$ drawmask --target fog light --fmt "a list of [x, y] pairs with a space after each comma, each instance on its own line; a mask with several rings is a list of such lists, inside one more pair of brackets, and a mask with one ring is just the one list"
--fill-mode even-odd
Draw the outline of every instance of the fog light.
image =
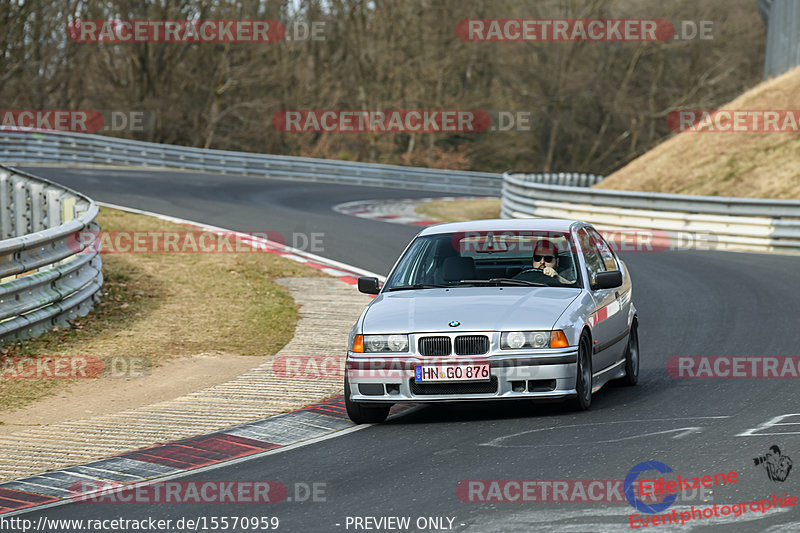
[[375, 396], [380, 396], [384, 395], [384, 388], [383, 384], [377, 383], [369, 383], [367, 384], [359, 384], [358, 386], [360, 393], [364, 395]]
[[550, 380], [528, 380], [528, 392], [547, 392], [555, 390], [556, 384], [556, 379]]

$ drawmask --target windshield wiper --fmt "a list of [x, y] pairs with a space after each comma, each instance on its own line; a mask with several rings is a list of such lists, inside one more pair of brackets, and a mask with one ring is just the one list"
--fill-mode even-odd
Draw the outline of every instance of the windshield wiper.
[[478, 284], [499, 285], [532, 286], [536, 286], [547, 287], [547, 284], [516, 279], [508, 278], [492, 278], [488, 280], [460, 280], [458, 284]]
[[410, 290], [422, 289], [441, 288], [446, 287], [442, 285], [426, 284], [412, 284], [414, 285], [394, 286], [385, 290], [389, 291]]
[[546, 287], [550, 286], [544, 283], [510, 278], [493, 278], [489, 280], [490, 283], [505, 284], [509, 285], [532, 286], [536, 286]]

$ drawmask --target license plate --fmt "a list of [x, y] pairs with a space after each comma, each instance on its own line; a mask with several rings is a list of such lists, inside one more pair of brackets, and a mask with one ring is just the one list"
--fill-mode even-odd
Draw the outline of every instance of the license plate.
[[420, 382], [466, 381], [490, 381], [490, 363], [475, 363], [477, 364], [448, 366], [440, 365], [415, 366], [415, 381]]

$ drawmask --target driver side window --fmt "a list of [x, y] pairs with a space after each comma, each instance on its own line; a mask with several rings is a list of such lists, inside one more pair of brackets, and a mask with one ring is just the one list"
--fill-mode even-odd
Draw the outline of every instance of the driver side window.
[[607, 270], [618, 270], [618, 268], [614, 254], [608, 244], [596, 230], [590, 228], [589, 233], [592, 238], [594, 246], [599, 252]]
[[592, 286], [595, 282], [597, 273], [606, 271], [605, 264], [588, 232], [584, 229], [580, 229], [577, 233], [582, 253], [586, 264], [588, 278]]

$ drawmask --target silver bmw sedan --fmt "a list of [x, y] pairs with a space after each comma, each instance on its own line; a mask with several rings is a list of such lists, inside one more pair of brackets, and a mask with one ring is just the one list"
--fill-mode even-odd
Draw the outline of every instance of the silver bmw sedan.
[[498, 219], [436, 225], [421, 231], [405, 249], [381, 287], [377, 278], [365, 277], [358, 279], [359, 291], [377, 296], [361, 315], [349, 334], [344, 387], [348, 415], [356, 423], [382, 423], [394, 403], [408, 402], [479, 401], [511, 399], [567, 399], [579, 410], [589, 409], [593, 394], [613, 379], [634, 386], [638, 380], [639, 358], [636, 311], [631, 298], [632, 286], [627, 268], [606, 241], [591, 225], [580, 221], [557, 219]]

